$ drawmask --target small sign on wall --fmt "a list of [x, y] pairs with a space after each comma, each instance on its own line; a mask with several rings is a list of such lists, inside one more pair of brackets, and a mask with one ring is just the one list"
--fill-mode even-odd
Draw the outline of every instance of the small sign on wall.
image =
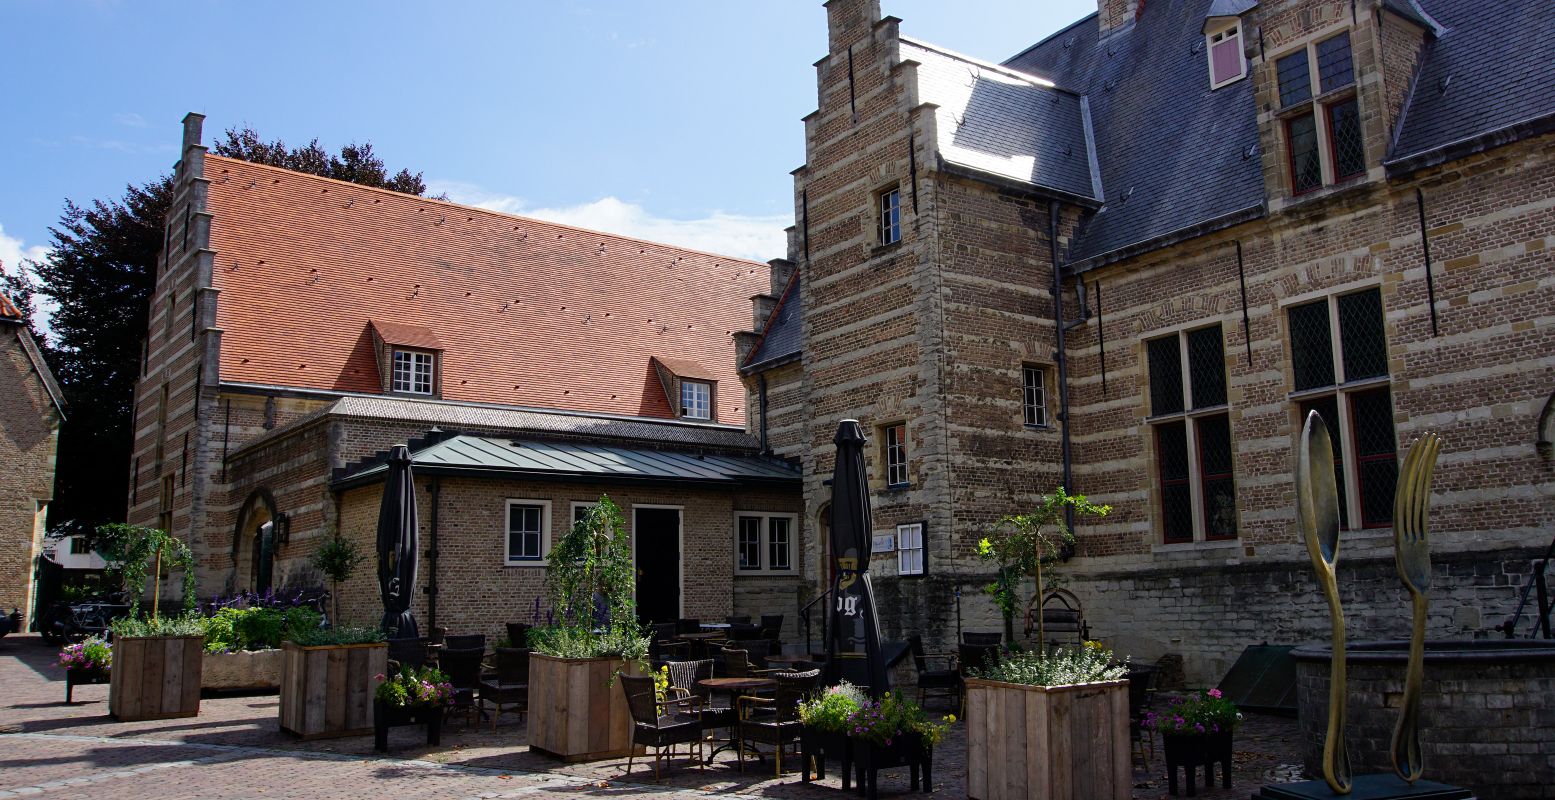
[[885, 534], [875, 534], [872, 538], [872, 553], [886, 553], [895, 551], [896, 547], [896, 536], [892, 533]]

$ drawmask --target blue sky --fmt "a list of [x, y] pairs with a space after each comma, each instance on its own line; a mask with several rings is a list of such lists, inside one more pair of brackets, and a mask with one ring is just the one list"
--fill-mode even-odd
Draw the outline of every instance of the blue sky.
[[[317, 136], [330, 151], [351, 140], [369, 140], [391, 168], [410, 167], [457, 201], [761, 260], [784, 255], [782, 229], [792, 222], [791, 170], [803, 163], [802, 118], [816, 106], [814, 62], [826, 52], [825, 12], [818, 0], [709, 0], [497, 2], [145, 2], [11, 0], [0, 6], [0, 29], [8, 33], [0, 85], [9, 123], [0, 128], [0, 258], [10, 270], [20, 258], [40, 256], [67, 197], [80, 203], [121, 195], [124, 185], [154, 179], [176, 161], [180, 118], [189, 110], [207, 114], [206, 143], [231, 126], [251, 125], [264, 136], [299, 144]], [[883, 0], [883, 12], [903, 18], [903, 33], [981, 58], [999, 61], [1094, 10], [1094, 0]]]

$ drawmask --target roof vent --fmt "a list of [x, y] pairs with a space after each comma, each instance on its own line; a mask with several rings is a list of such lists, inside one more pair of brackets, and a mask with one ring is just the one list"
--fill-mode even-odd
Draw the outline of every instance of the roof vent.
[[1449, 74], [1439, 79], [1438, 86], [1439, 93], [1445, 93], [1450, 85], [1453, 77]]
[[1063, 153], [1067, 156], [1072, 154], [1073, 150], [1072, 145], [1066, 143], [1063, 149]]
[[1116, 86], [1116, 79], [1110, 79], [1105, 82], [1104, 87], [1104, 91], [1112, 91]]
[[1258, 154], [1259, 149], [1257, 144], [1252, 144], [1243, 153], [1243, 160], [1249, 159]]
[[1070, 36], [1064, 41], [1063, 46], [1066, 49], [1070, 49], [1076, 42], [1076, 37]]
[[1190, 47], [1191, 53], [1196, 54], [1201, 53], [1204, 46], [1204, 42], [1202, 38], [1196, 39]]

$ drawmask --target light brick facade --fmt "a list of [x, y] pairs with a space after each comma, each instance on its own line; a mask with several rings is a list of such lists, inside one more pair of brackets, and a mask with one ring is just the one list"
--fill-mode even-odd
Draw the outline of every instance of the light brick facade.
[[[47, 506], [52, 497], [59, 428], [63, 418], [58, 390], [23, 320], [0, 314], [0, 464], [5, 466], [0, 472], [0, 614], [9, 614], [14, 608], [23, 615], [24, 625], [33, 618], [35, 562], [42, 550]], [[9, 301], [0, 295], [0, 307], [11, 308]]]
[[[1193, 681], [1212, 684], [1248, 643], [1296, 643], [1326, 636], [1327, 618], [1294, 524], [1293, 441], [1301, 419], [1292, 368], [1289, 306], [1361, 289], [1380, 289], [1386, 342], [1387, 386], [1398, 456], [1426, 430], [1444, 437], [1433, 497], [1433, 636], [1481, 636], [1511, 614], [1534, 559], [1555, 531], [1555, 461], [1535, 447], [1555, 382], [1554, 162], [1549, 134], [1509, 141], [1423, 169], [1391, 173], [1382, 163], [1421, 49], [1422, 30], [1365, 4], [1330, 15], [1330, 2], [1263, 2], [1242, 21], [1289, 46], [1348, 29], [1352, 40], [1367, 170], [1364, 176], [1292, 198], [1283, 120], [1268, 110], [1276, 81], [1272, 59], [1252, 55], [1267, 210], [1243, 221], [1077, 262], [1067, 257], [1078, 219], [1094, 210], [1044, 191], [948, 169], [934, 150], [934, 109], [918, 98], [917, 63], [903, 58], [898, 22], [868, 0], [828, 2], [829, 52], [818, 64], [819, 109], [805, 119], [806, 164], [795, 171], [796, 221], [790, 258], [799, 264], [804, 302], [802, 367], [767, 373], [768, 394], [806, 412], [804, 422], [769, 422], [775, 450], [803, 454], [806, 516], [815, 522], [824, 512], [837, 421], [855, 416], [870, 434], [875, 534], [891, 533], [898, 523], [925, 520], [929, 567], [924, 577], [898, 578], [889, 554], [872, 564], [887, 638], [922, 630], [948, 645], [956, 628], [997, 630], [999, 621], [980, 589], [990, 573], [973, 549], [989, 521], [1025, 509], [1063, 480], [1061, 388], [1068, 388], [1074, 490], [1114, 507], [1107, 518], [1080, 522], [1078, 554], [1059, 569], [1082, 600], [1095, 637], [1142, 661], [1179, 652]], [[1147, 340], [1216, 324], [1220, 326], [1235, 486], [1234, 539], [1165, 544], [1160, 467], [1151, 419]], [[1407, 604], [1392, 567], [1391, 530], [1354, 527], [1342, 539], [1341, 580], [1353, 637], [1397, 637], [1408, 628]], [[908, 487], [885, 488], [879, 431], [906, 422], [910, 454]], [[1050, 428], [1022, 424], [1022, 365], [1046, 367]], [[902, 242], [880, 246], [874, 222], [878, 192], [894, 185], [902, 192]], [[1068, 330], [1063, 350], [1068, 387], [1059, 387], [1053, 291], [1053, 214]], [[807, 578], [820, 588], [824, 535], [807, 541]], [[1105, 1], [1101, 16], [1114, 26], [1144, 4]], [[1429, 288], [1422, 244], [1422, 212], [1431, 265]], [[1076, 302], [1076, 282], [1084, 284], [1088, 317]], [[1137, 12], [1176, 13], [1164, 5]]]

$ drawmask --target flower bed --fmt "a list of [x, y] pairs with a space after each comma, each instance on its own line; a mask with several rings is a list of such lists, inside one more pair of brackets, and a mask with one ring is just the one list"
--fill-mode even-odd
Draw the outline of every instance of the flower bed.
[[877, 773], [881, 769], [904, 766], [911, 768], [911, 789], [932, 791], [932, 751], [955, 721], [954, 715], [935, 722], [920, 707], [896, 691], [875, 702], [856, 687], [845, 681], [801, 702], [799, 709], [802, 728], [803, 780], [808, 782], [810, 764], [814, 761], [818, 777], [824, 778], [824, 764], [829, 758], [840, 762], [844, 790], [849, 789], [853, 768], [857, 767], [860, 790], [872, 797], [875, 791]]
[[91, 637], [82, 642], [66, 646], [60, 651], [58, 664], [66, 669], [66, 704], [73, 702], [73, 690], [75, 686], [105, 684], [111, 680], [112, 648], [107, 641], [99, 637]]
[[417, 668], [406, 666], [392, 676], [378, 675], [374, 678], [381, 681], [374, 691], [374, 722], [375, 750], [387, 753], [389, 728], [411, 725], [425, 725], [428, 746], [440, 745], [440, 734], [444, 711], [453, 702], [454, 690], [447, 677], [437, 670], [426, 667]]
[[1197, 767], [1204, 766], [1205, 787], [1213, 786], [1213, 765], [1220, 764], [1223, 787], [1230, 788], [1234, 730], [1243, 717], [1234, 704], [1224, 698], [1217, 688], [1189, 696], [1169, 698], [1166, 710], [1160, 713], [1147, 712], [1141, 726], [1162, 733], [1170, 794], [1176, 795], [1178, 791], [1178, 767], [1185, 769], [1188, 796], [1195, 795]]

